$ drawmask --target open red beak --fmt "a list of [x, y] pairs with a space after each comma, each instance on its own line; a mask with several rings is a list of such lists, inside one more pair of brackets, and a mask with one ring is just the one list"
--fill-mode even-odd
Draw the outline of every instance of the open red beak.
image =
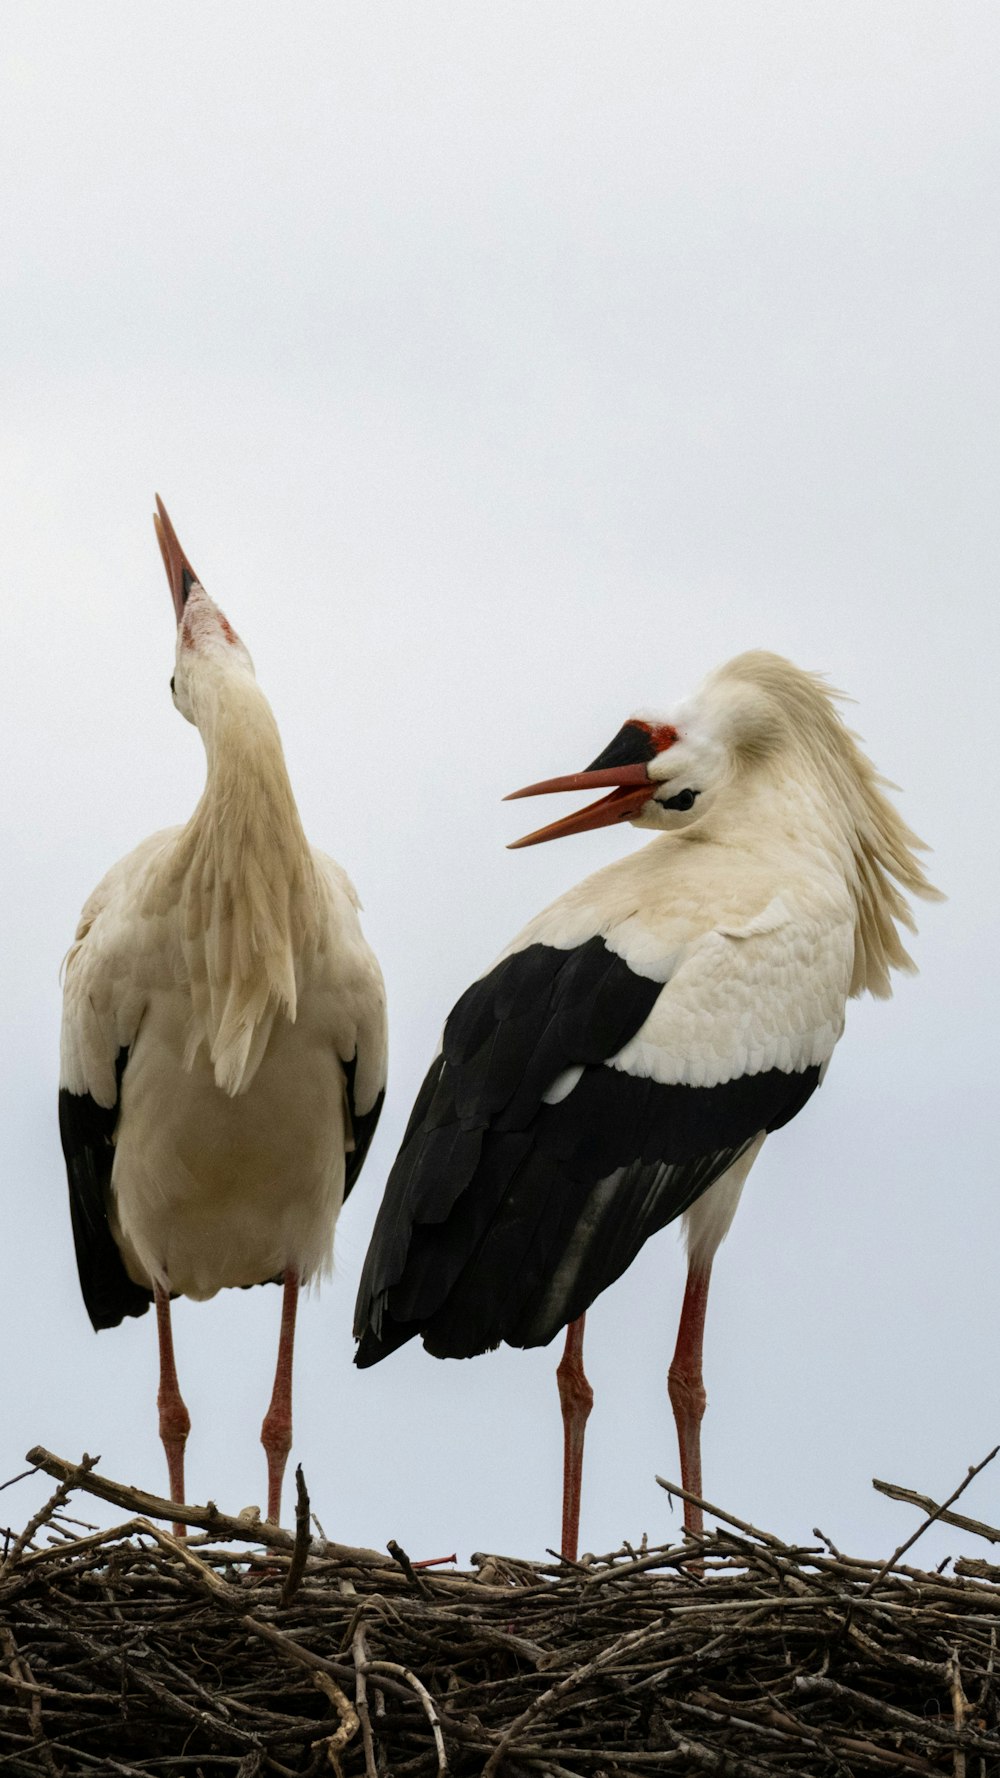
[[656, 787], [649, 777], [646, 763], [636, 763], [585, 771], [540, 782], [510, 794], [505, 800], [577, 789], [584, 790], [615, 786], [611, 794], [512, 843], [508, 849], [517, 849], [559, 837], [582, 832], [630, 819], [650, 800]]
[[186, 602], [192, 584], [199, 582], [199, 578], [184, 553], [165, 507], [157, 493], [156, 498], [157, 509], [153, 521], [171, 592], [178, 626], [182, 621]]

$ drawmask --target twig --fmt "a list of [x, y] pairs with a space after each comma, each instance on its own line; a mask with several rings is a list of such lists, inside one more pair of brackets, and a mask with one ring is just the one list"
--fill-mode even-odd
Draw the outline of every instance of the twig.
[[[961, 1495], [977, 1475], [994, 1460], [1000, 1450], [999, 1444], [979, 1463], [969, 1468], [965, 1478], [942, 1505], [934, 1507], [920, 1526], [894, 1553], [881, 1567], [865, 1589], [865, 1594], [871, 1594], [890, 1570], [934, 1522], [942, 1517], [946, 1511]], [[872, 1482], [875, 1487], [880, 1485], [876, 1482]]]
[[781, 1549], [785, 1547], [777, 1537], [723, 1511], [702, 1498], [656, 1475], [655, 1481], [669, 1494], [700, 1508], [722, 1523], [727, 1524], [768, 1546]]
[[433, 1597], [432, 1589], [416, 1573], [407, 1552], [394, 1539], [390, 1539], [386, 1546], [390, 1554], [403, 1571], [414, 1590], [426, 1597]]
[[[56, 1490], [33, 1517], [11, 1547], [0, 1569], [0, 1577], [7, 1574], [14, 1568], [26, 1547], [30, 1544], [37, 1531], [45, 1524], [65, 1501], [77, 1486], [87, 1487], [90, 1472], [99, 1460], [84, 1454], [78, 1465], [64, 1465], [65, 1474]], [[29, 1454], [27, 1461], [33, 1462], [33, 1454]], [[36, 1462], [35, 1469], [43, 1466]]]
[[[952, 1702], [954, 1722], [956, 1730], [960, 1735], [970, 1708], [962, 1684], [958, 1647], [954, 1646], [950, 1654], [947, 1665], [949, 1684]], [[953, 1778], [966, 1778], [966, 1756], [963, 1750], [956, 1748], [953, 1755]]]
[[358, 1715], [343, 1690], [328, 1674], [318, 1670], [313, 1673], [314, 1683], [335, 1706], [339, 1717], [339, 1727], [332, 1735], [315, 1744], [323, 1747], [329, 1762], [335, 1770], [339, 1770], [338, 1756], [358, 1731], [359, 1725]]
[[33, 1464], [30, 1468], [10, 1478], [6, 1481], [0, 1484], [0, 1492], [31, 1476], [32, 1474], [37, 1473], [37, 1466]]
[[9, 1628], [1, 1627], [0, 1634], [11, 1675], [29, 1695], [27, 1709], [32, 1738], [39, 1744], [47, 1770], [55, 1776], [58, 1770], [43, 1727], [41, 1701], [41, 1688], [36, 1685], [28, 1661], [19, 1654], [14, 1636]]
[[939, 1522], [970, 1533], [994, 1544], [1000, 1544], [1000, 1528], [983, 1521], [945, 1510], [943, 1506], [937, 1507], [932, 1498], [915, 1490], [874, 1478], [871, 1484], [877, 1491], [890, 1498], [935, 1514]]
[[663, 1722], [663, 1731], [676, 1750], [698, 1766], [702, 1770], [719, 1774], [727, 1778], [773, 1778], [773, 1767], [763, 1765], [754, 1759], [730, 1755], [724, 1751], [714, 1749], [686, 1733], [680, 1732], [667, 1722]]
[[[266, 1521], [258, 1521], [251, 1525], [237, 1517], [222, 1513], [211, 1501], [204, 1507], [178, 1504], [96, 1474], [78, 1476], [75, 1467], [42, 1447], [33, 1447], [25, 1459], [56, 1478], [78, 1477], [73, 1485], [145, 1518], [164, 1519], [197, 1526], [220, 1538], [249, 1543], [261, 1543], [270, 1548], [290, 1553], [294, 1552], [295, 1540], [287, 1531]], [[327, 1554], [333, 1558], [352, 1561], [360, 1565], [389, 1566], [387, 1558], [378, 1551], [337, 1544], [327, 1544]]]
[[965, 1577], [993, 1582], [1000, 1581], [1000, 1566], [981, 1558], [961, 1557], [954, 1560], [954, 1572], [960, 1579]]
[[139, 1527], [153, 1538], [160, 1547], [173, 1556], [198, 1578], [212, 1596], [224, 1603], [236, 1606], [242, 1611], [246, 1602], [206, 1563], [179, 1538], [148, 1521], [139, 1520]]
[[296, 1532], [292, 1557], [280, 1596], [279, 1607], [283, 1610], [289, 1606], [297, 1591], [305, 1571], [310, 1544], [310, 1502], [304, 1479], [303, 1469], [300, 1463], [295, 1470], [296, 1492]]
[[553, 1549], [547, 1547], [546, 1553], [552, 1556], [562, 1570], [569, 1570], [587, 1576], [590, 1572], [590, 1564], [569, 1557]]
[[[128, 1538], [136, 1529], [146, 1529], [146, 1522], [137, 1518], [132, 1518], [108, 1529], [96, 1532], [87, 1537], [73, 1540], [72, 1555], [74, 1560], [106, 1543]], [[49, 1545], [24, 1553], [18, 1563], [15, 1584], [19, 1583], [29, 1570], [57, 1562], [62, 1572], [66, 1558], [65, 1545]]]
[[626, 1579], [632, 1575], [666, 1568], [683, 1566], [691, 1561], [691, 1546], [685, 1546], [680, 1549], [665, 1547], [635, 1560], [588, 1571], [587, 1588], [604, 1583]]
[[438, 1778], [447, 1778], [448, 1768], [440, 1719], [433, 1699], [427, 1689], [411, 1669], [395, 1662], [380, 1660], [367, 1663], [366, 1674], [380, 1673], [395, 1676], [413, 1688], [420, 1700], [432, 1729], [438, 1761]]
[[[612, 1662], [621, 1652], [632, 1651], [651, 1636], [649, 1625], [619, 1637], [590, 1661], [583, 1664], [550, 1688], [525, 1709], [507, 1729], [493, 1750], [483, 1770], [482, 1778], [493, 1778], [505, 1754], [517, 1737], [529, 1723], [572, 1689], [581, 1685], [594, 1674]], [[660, 1627], [657, 1623], [653, 1628], [657, 1632]]]
[[[954, 1748], [960, 1739], [956, 1731], [942, 1721], [927, 1717], [920, 1718], [908, 1711], [821, 1675], [797, 1675], [793, 1681], [794, 1689], [804, 1694], [822, 1694], [846, 1700], [859, 1715], [869, 1714], [908, 1731], [919, 1739]], [[973, 1750], [996, 1754], [996, 1743], [964, 1728], [962, 1738]]]
[[366, 1773], [366, 1778], [378, 1778], [370, 1716], [368, 1707], [366, 1678], [367, 1658], [364, 1624], [359, 1616], [352, 1639], [352, 1650], [356, 1677], [355, 1703], [361, 1724]]

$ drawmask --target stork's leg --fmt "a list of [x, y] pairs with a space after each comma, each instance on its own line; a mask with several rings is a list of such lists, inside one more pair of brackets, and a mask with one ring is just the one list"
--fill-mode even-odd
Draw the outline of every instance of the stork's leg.
[[[682, 1486], [691, 1493], [702, 1495], [700, 1428], [706, 1405], [702, 1373], [703, 1339], [711, 1266], [711, 1261], [698, 1267], [690, 1264], [675, 1350], [668, 1377], [668, 1389], [676, 1424], [679, 1447]], [[700, 1509], [685, 1501], [684, 1508], [685, 1529], [699, 1535], [702, 1530], [702, 1514]]]
[[292, 1441], [292, 1369], [295, 1325], [299, 1282], [297, 1275], [291, 1271], [285, 1271], [283, 1282], [284, 1293], [276, 1370], [271, 1402], [261, 1428], [261, 1440], [266, 1453], [268, 1472], [268, 1522], [279, 1523], [283, 1476]]
[[582, 1360], [585, 1314], [568, 1325], [564, 1353], [556, 1372], [564, 1426], [564, 1470], [561, 1549], [564, 1556], [573, 1561], [577, 1558], [585, 1428], [593, 1403], [593, 1392], [584, 1372]]
[[[179, 1504], [185, 1504], [184, 1451], [190, 1427], [190, 1416], [180, 1393], [176, 1371], [173, 1346], [169, 1295], [158, 1283], [154, 1288], [159, 1350], [160, 1379], [157, 1398], [160, 1437], [167, 1457], [170, 1499]], [[186, 1535], [186, 1527], [179, 1523], [174, 1525], [175, 1535]]]

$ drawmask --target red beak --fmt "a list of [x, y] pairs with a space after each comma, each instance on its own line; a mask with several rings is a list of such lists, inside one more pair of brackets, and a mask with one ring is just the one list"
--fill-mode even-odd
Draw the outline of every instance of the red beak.
[[610, 795], [511, 843], [509, 849], [517, 849], [567, 835], [586, 831], [630, 819], [651, 799], [655, 788], [645, 763], [623, 765], [581, 772], [540, 782], [510, 794], [505, 800], [577, 789], [584, 790], [615, 786]]
[[157, 493], [156, 498], [157, 511], [153, 521], [173, 600], [177, 624], [182, 622], [186, 602], [191, 585], [200, 581], [183, 551], [165, 507]]

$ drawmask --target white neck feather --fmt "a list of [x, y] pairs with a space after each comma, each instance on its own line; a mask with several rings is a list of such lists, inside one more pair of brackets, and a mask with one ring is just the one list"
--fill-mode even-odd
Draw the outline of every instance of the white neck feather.
[[[833, 854], [851, 893], [855, 912], [855, 952], [850, 994], [891, 995], [891, 970], [913, 971], [915, 967], [902, 942], [899, 927], [916, 930], [907, 894], [933, 900], [943, 899], [927, 878], [918, 855], [927, 848], [903, 820], [886, 794], [887, 785], [837, 712], [837, 694], [818, 676], [804, 672], [778, 657], [758, 651], [735, 659], [715, 675], [719, 685], [748, 688], [753, 695], [743, 703], [752, 716], [736, 743], [737, 772], [744, 781], [744, 818], [756, 821], [745, 790], [757, 781], [766, 795], [779, 795], [785, 804], [789, 840], [821, 857]], [[771, 814], [759, 824], [761, 833], [767, 833]]]
[[319, 923], [319, 883], [290, 785], [277, 726], [268, 703], [250, 673], [227, 671], [221, 663], [206, 660], [198, 714], [208, 762], [207, 782], [199, 805], [179, 840], [176, 858], [183, 941], [192, 990], [192, 1021], [186, 1057], [189, 1066], [202, 1042], [207, 1043], [218, 1086], [232, 1095], [246, 1089], [260, 1064], [275, 1017], [295, 1019], [297, 1007], [296, 960], [316, 939]]

